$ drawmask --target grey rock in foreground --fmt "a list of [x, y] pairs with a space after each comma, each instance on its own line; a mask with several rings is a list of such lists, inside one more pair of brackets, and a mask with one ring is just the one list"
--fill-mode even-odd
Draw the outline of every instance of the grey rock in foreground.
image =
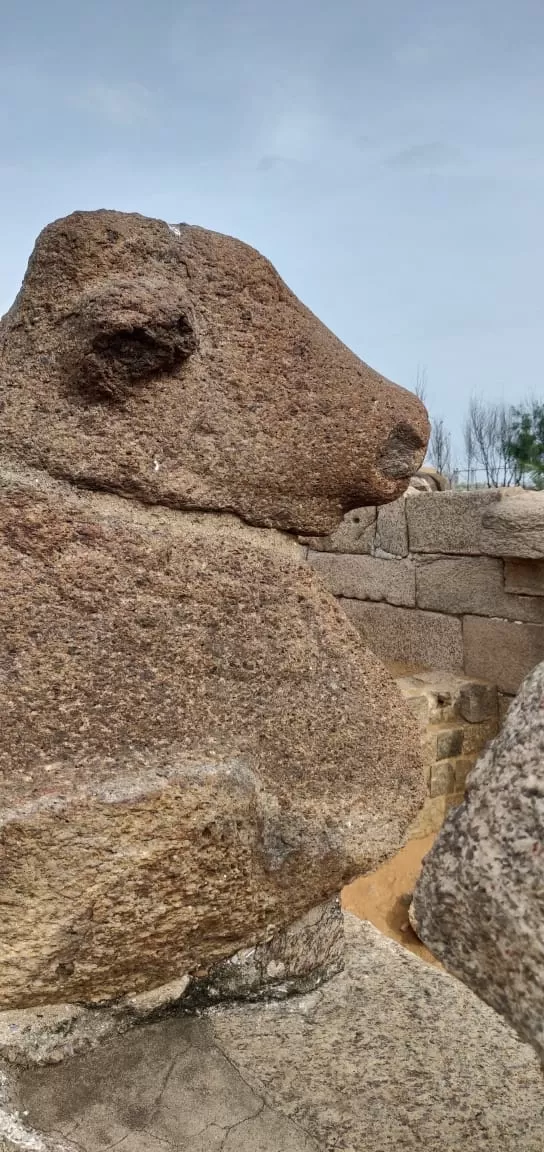
[[215, 1009], [202, 1018], [171, 1016], [114, 1040], [86, 1056], [56, 1066], [25, 1072], [20, 1085], [20, 1104], [29, 1125], [44, 1133], [48, 1150], [56, 1143], [79, 1152], [102, 1152], [115, 1144], [126, 1152], [158, 1152], [166, 1147], [182, 1152], [409, 1152], [540, 1152], [544, 1142], [544, 1085], [535, 1055], [498, 1016], [458, 982], [424, 964], [366, 924], [346, 916], [347, 960], [345, 971], [315, 992], [289, 1001]]
[[502, 731], [473, 770], [464, 802], [450, 814], [425, 862], [416, 890], [411, 915], [417, 934], [446, 967], [507, 1018], [544, 1059], [544, 662], [528, 677], [510, 709]]

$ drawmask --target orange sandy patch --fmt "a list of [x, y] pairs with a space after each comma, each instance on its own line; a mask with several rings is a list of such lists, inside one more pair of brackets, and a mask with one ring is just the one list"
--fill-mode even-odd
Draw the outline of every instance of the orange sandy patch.
[[416, 936], [409, 924], [407, 895], [412, 892], [421, 869], [422, 860], [431, 847], [435, 837], [431, 835], [424, 838], [411, 841], [390, 860], [370, 875], [358, 878], [342, 891], [342, 904], [346, 910], [370, 922], [386, 935], [395, 940], [427, 962], [439, 966], [438, 962]]

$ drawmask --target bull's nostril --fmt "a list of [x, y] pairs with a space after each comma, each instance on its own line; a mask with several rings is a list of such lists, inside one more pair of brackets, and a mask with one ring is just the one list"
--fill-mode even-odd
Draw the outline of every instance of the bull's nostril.
[[378, 462], [378, 466], [383, 474], [392, 478], [408, 478], [415, 473], [423, 462], [426, 449], [426, 441], [409, 425], [400, 423], [390, 432]]

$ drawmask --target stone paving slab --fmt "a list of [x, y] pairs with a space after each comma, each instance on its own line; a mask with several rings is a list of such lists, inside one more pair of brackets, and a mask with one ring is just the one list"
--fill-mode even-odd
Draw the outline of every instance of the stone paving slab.
[[404, 1152], [538, 1152], [544, 1147], [544, 1082], [535, 1055], [496, 1014], [453, 978], [421, 962], [368, 924], [348, 915], [345, 920], [348, 943], [345, 971], [315, 992], [280, 1003], [247, 1005], [211, 1011], [203, 1017], [171, 1016], [118, 1037], [92, 1052], [53, 1067], [32, 1069], [22, 1075], [19, 1106], [28, 1114], [28, 1123], [47, 1135], [48, 1141], [82, 1152], [160, 1152], [169, 1148], [179, 1152]]

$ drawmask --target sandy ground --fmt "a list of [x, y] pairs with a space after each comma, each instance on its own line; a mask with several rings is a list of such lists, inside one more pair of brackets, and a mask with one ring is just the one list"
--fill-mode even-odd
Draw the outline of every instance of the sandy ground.
[[383, 933], [399, 943], [428, 963], [440, 966], [438, 962], [416, 936], [409, 924], [407, 897], [412, 891], [420, 871], [423, 858], [430, 849], [434, 840], [434, 834], [424, 838], [410, 841], [399, 853], [376, 871], [367, 876], [359, 878], [343, 890], [342, 903], [344, 908], [364, 920], [368, 920]]

